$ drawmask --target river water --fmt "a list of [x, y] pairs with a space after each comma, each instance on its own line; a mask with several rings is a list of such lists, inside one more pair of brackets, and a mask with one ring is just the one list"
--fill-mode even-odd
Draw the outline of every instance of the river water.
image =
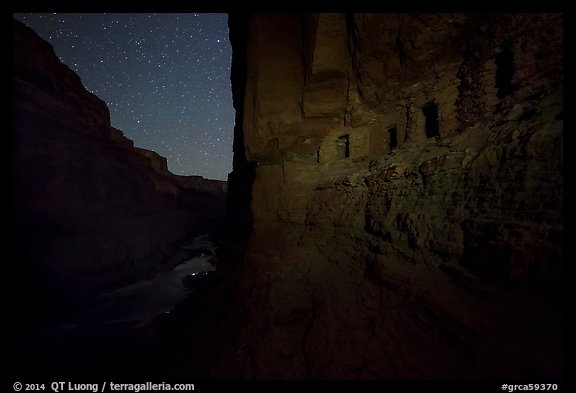
[[191, 295], [191, 290], [184, 286], [182, 280], [186, 275], [202, 271], [213, 271], [216, 267], [208, 261], [216, 254], [216, 247], [207, 234], [196, 237], [179, 251], [188, 251], [194, 256], [170, 270], [161, 272], [151, 278], [139, 281], [103, 294], [92, 301], [90, 305], [64, 319], [40, 326], [30, 334], [17, 338], [16, 345], [21, 349], [14, 360], [15, 369], [23, 375], [32, 376], [73, 375], [95, 375], [100, 370], [106, 375], [112, 371], [118, 371], [121, 375], [126, 363], [133, 363], [140, 349], [153, 341], [157, 327], [164, 316], [168, 316], [178, 303]]
[[132, 320], [146, 320], [168, 312], [179, 302], [190, 294], [190, 290], [184, 287], [182, 280], [186, 275], [202, 271], [215, 271], [215, 266], [209, 262], [216, 252], [216, 248], [210, 240], [210, 235], [204, 235], [194, 238], [192, 243], [181, 248], [195, 251], [199, 253], [203, 250], [209, 251], [190, 259], [168, 271], [160, 272], [150, 279], [138, 281], [132, 284], [101, 295], [97, 300], [95, 307], [85, 310], [84, 315], [78, 315], [78, 320], [97, 320], [104, 323], [115, 323]]

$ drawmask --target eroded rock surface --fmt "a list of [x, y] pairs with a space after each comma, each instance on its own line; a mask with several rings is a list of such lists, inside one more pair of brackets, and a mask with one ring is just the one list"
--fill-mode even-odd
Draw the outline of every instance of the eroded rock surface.
[[214, 340], [210, 361], [213, 376], [233, 378], [558, 378], [563, 375], [561, 326], [563, 241], [563, 121], [562, 16], [553, 14], [313, 14], [231, 16], [230, 23], [234, 57], [232, 78], [237, 119], [234, 170], [229, 194], [249, 203], [229, 203], [235, 250], [247, 249], [229, 270], [233, 271], [229, 304], [213, 336], [226, 339]]

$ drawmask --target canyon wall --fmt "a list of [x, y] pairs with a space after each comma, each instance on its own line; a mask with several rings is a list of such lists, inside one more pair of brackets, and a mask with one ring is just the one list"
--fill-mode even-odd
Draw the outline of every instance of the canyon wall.
[[562, 378], [563, 150], [563, 17], [557, 14], [313, 14], [231, 15], [229, 23], [233, 54], [232, 82], [237, 113], [234, 170], [230, 177], [229, 221], [235, 249], [243, 255], [229, 260], [230, 291], [208, 360], [214, 377], [267, 379], [272, 378], [424, 378]]
[[164, 268], [166, 248], [196, 233], [215, 231], [224, 221], [226, 182], [204, 179], [198, 176], [175, 176], [167, 170], [166, 159], [151, 151], [135, 148], [132, 141], [110, 125], [109, 111], [104, 102], [84, 89], [78, 76], [58, 60], [51, 46], [20, 22], [13, 21], [12, 161], [13, 221], [12, 277], [15, 291], [14, 295], [21, 305], [39, 305], [72, 302], [106, 288]]

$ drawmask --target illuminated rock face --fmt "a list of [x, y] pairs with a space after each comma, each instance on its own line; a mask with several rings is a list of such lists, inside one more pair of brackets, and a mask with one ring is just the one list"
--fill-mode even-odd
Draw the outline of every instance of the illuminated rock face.
[[40, 305], [55, 298], [73, 300], [112, 285], [127, 281], [161, 268], [162, 250], [192, 233], [212, 230], [223, 221], [226, 183], [203, 179], [197, 176], [186, 177], [173, 175], [167, 171], [165, 158], [147, 150], [134, 148], [133, 143], [110, 125], [108, 108], [99, 98], [85, 90], [78, 76], [59, 61], [50, 45], [21, 23], [14, 21], [13, 36], [14, 47], [12, 156], [14, 205], [13, 234], [13, 259], [16, 287], [23, 304]]
[[388, 14], [268, 15], [230, 16], [231, 39], [234, 50], [232, 78], [237, 117], [234, 173], [230, 176], [229, 218], [234, 250], [243, 252], [234, 261], [228, 317], [214, 330], [227, 336], [213, 352], [213, 375], [240, 378], [411, 378], [558, 377], [562, 375], [561, 282], [563, 256], [563, 180], [562, 15]]

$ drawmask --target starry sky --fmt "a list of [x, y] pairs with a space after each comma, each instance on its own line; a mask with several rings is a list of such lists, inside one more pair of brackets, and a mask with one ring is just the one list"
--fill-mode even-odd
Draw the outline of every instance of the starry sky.
[[112, 126], [119, 129], [139, 147], [153, 150], [167, 158], [169, 171], [181, 175], [200, 175], [206, 178], [225, 180], [232, 167], [232, 150], [234, 117], [230, 81], [231, 48], [228, 37], [227, 14], [177, 14], [158, 14], [34, 13], [30, 14], [13, 14], [14, 18], [29, 26], [52, 45], [60, 60], [80, 76], [85, 87], [106, 102], [110, 110]]

